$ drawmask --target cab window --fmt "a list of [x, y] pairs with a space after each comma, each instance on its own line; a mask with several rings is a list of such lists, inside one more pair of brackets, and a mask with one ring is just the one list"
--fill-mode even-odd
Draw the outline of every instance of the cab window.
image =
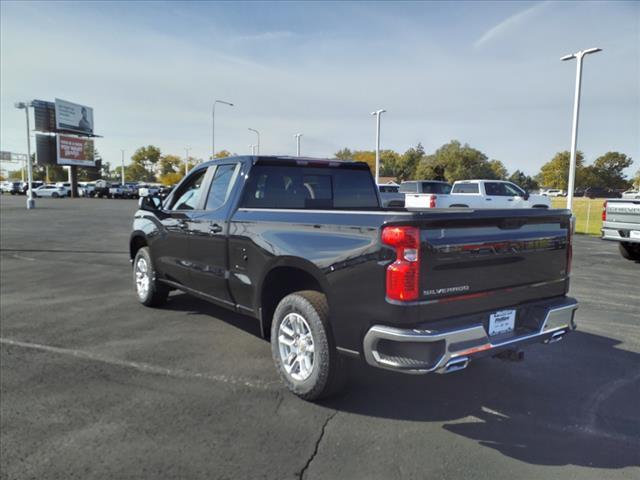
[[180, 188], [176, 193], [176, 199], [171, 210], [192, 210], [196, 208], [200, 198], [202, 185], [206, 169], [202, 169], [193, 174]]

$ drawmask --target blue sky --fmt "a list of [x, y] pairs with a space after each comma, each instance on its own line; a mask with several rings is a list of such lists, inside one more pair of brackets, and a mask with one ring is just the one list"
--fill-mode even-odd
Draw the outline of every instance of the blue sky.
[[184, 155], [185, 147], [192, 147], [191, 154], [204, 159], [208, 154], [211, 134], [211, 102], [217, 98], [237, 104], [232, 108], [219, 105], [216, 118], [216, 148], [245, 154], [256, 138], [247, 128], [260, 130], [262, 154], [294, 154], [296, 132], [302, 132], [302, 154], [328, 157], [341, 148], [372, 149], [376, 138], [372, 111], [384, 107], [381, 147], [403, 151], [421, 141], [428, 153], [453, 138], [466, 142], [508, 165], [532, 174], [557, 151], [569, 149], [576, 63], [559, 61], [564, 54], [598, 45], [604, 51], [585, 60], [579, 146], [589, 162], [609, 150], [623, 151], [637, 160], [633, 172], [640, 166], [640, 2], [492, 2], [424, 3], [340, 2], [221, 3], [123, 2], [51, 3], [4, 2], [0, 3], [0, 128], [1, 150], [25, 151], [24, 116], [12, 106], [15, 101], [34, 98], [52, 100], [56, 97], [93, 106], [96, 132], [105, 137], [96, 143], [105, 160], [116, 166], [123, 147], [129, 156], [139, 145], [156, 144], [166, 153]]

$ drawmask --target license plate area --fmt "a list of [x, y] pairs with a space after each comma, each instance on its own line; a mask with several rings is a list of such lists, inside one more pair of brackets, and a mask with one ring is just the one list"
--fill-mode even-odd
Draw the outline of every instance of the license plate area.
[[489, 336], [495, 336], [513, 332], [515, 327], [516, 310], [513, 309], [509, 310], [502, 310], [489, 315], [489, 319], [488, 332]]

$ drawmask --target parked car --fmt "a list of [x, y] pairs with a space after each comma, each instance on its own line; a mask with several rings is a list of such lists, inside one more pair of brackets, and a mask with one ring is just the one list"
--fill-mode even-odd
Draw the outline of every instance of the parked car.
[[571, 213], [560, 210], [456, 210], [415, 212], [383, 209], [367, 163], [329, 160], [297, 161], [295, 157], [228, 157], [197, 165], [162, 203], [157, 196], [141, 197], [129, 244], [135, 293], [143, 305], [158, 306], [167, 301], [170, 289], [179, 289], [221, 306], [257, 318], [263, 336], [270, 338], [273, 360], [283, 382], [295, 395], [311, 400], [326, 396], [340, 387], [345, 377], [344, 357], [363, 359], [372, 366], [413, 374], [448, 373], [464, 369], [473, 360], [485, 356], [520, 357], [518, 350], [526, 344], [557, 342], [575, 328], [574, 315], [578, 302], [567, 296], [571, 263]]
[[400, 208], [404, 207], [405, 203], [405, 195], [399, 192], [399, 185], [387, 185], [378, 185], [378, 189], [380, 193], [380, 197], [382, 202], [382, 206], [386, 208], [392, 207], [393, 208], [400, 207]]
[[591, 199], [598, 198], [621, 198], [621, 194], [612, 189], [596, 187], [589, 187], [584, 190], [583, 196]]
[[79, 182], [78, 185], [78, 190], [79, 196], [84, 197], [91, 197], [95, 195], [95, 191], [96, 187], [95, 182]]
[[164, 185], [159, 188], [158, 192], [158, 196], [162, 199], [166, 198], [172, 191], [175, 186], [175, 185]]
[[551, 197], [563, 197], [567, 196], [567, 194], [564, 190], [558, 189], [548, 189], [541, 193], [541, 195]]
[[138, 196], [140, 197], [154, 195], [158, 195], [162, 186], [159, 184], [153, 184], [145, 183], [143, 184], [139, 184], [138, 191]]
[[7, 193], [12, 195], [21, 194], [22, 192], [21, 186], [21, 182], [15, 181], [5, 181], [2, 185], [2, 193]]
[[622, 193], [622, 198], [627, 199], [640, 199], [640, 188], [638, 189], [630, 189]]
[[405, 204], [407, 208], [447, 208], [451, 207], [480, 209], [487, 208], [497, 209], [512, 208], [550, 208], [551, 202], [547, 196], [530, 194], [512, 182], [497, 180], [467, 180], [454, 182], [450, 194], [407, 194]]
[[[27, 182], [21, 182], [20, 189], [21, 187], [21, 193], [23, 194], [27, 194], [29, 189], [29, 183]], [[32, 181], [31, 186], [34, 189], [44, 185], [44, 181]]]
[[34, 197], [50, 197], [55, 198], [64, 197], [68, 196], [68, 190], [64, 187], [59, 186], [55, 185], [43, 185], [34, 189], [33, 192]]
[[65, 196], [67, 196], [71, 197], [71, 190], [72, 192], [71, 183], [69, 182], [57, 182], [55, 185], [57, 186], [65, 189]]
[[135, 183], [129, 183], [122, 184], [112, 184], [109, 190], [109, 198], [123, 198], [125, 199], [138, 198], [138, 185]]
[[640, 261], [640, 200], [628, 198], [629, 199], [610, 199], [604, 202], [602, 215], [603, 225], [601, 231], [602, 235], [602, 239], [619, 242], [619, 249], [620, 253], [624, 258], [636, 261]]

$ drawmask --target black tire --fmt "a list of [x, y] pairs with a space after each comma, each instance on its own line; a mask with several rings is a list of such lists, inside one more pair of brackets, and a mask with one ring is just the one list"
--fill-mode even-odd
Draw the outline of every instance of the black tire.
[[57, 198], [59, 197], [58, 193], [54, 192], [53, 192], [51, 196], [53, 197], [51, 198]]
[[[162, 305], [166, 302], [169, 292], [169, 288], [159, 282], [156, 277], [156, 273], [150, 256], [148, 247], [142, 247], [137, 252], [133, 264], [133, 279], [135, 292], [138, 299], [143, 305], [151, 307], [157, 307]], [[147, 265], [148, 287], [145, 291], [138, 286], [137, 278], [139, 263], [142, 259]]]
[[634, 261], [640, 261], [640, 245], [634, 245], [626, 243], [619, 243], [619, 251], [623, 258]]
[[[283, 382], [291, 392], [305, 400], [317, 400], [332, 395], [343, 387], [347, 377], [345, 361], [336, 350], [331, 334], [329, 319], [329, 309], [326, 296], [318, 291], [298, 291], [283, 298], [278, 305], [274, 314], [271, 330], [271, 338], [272, 356], [277, 370]], [[314, 348], [313, 361], [310, 375], [304, 380], [296, 380], [286, 371], [280, 354], [279, 337], [280, 326], [285, 318], [289, 313], [296, 313], [303, 317], [310, 329], [312, 335]]]

